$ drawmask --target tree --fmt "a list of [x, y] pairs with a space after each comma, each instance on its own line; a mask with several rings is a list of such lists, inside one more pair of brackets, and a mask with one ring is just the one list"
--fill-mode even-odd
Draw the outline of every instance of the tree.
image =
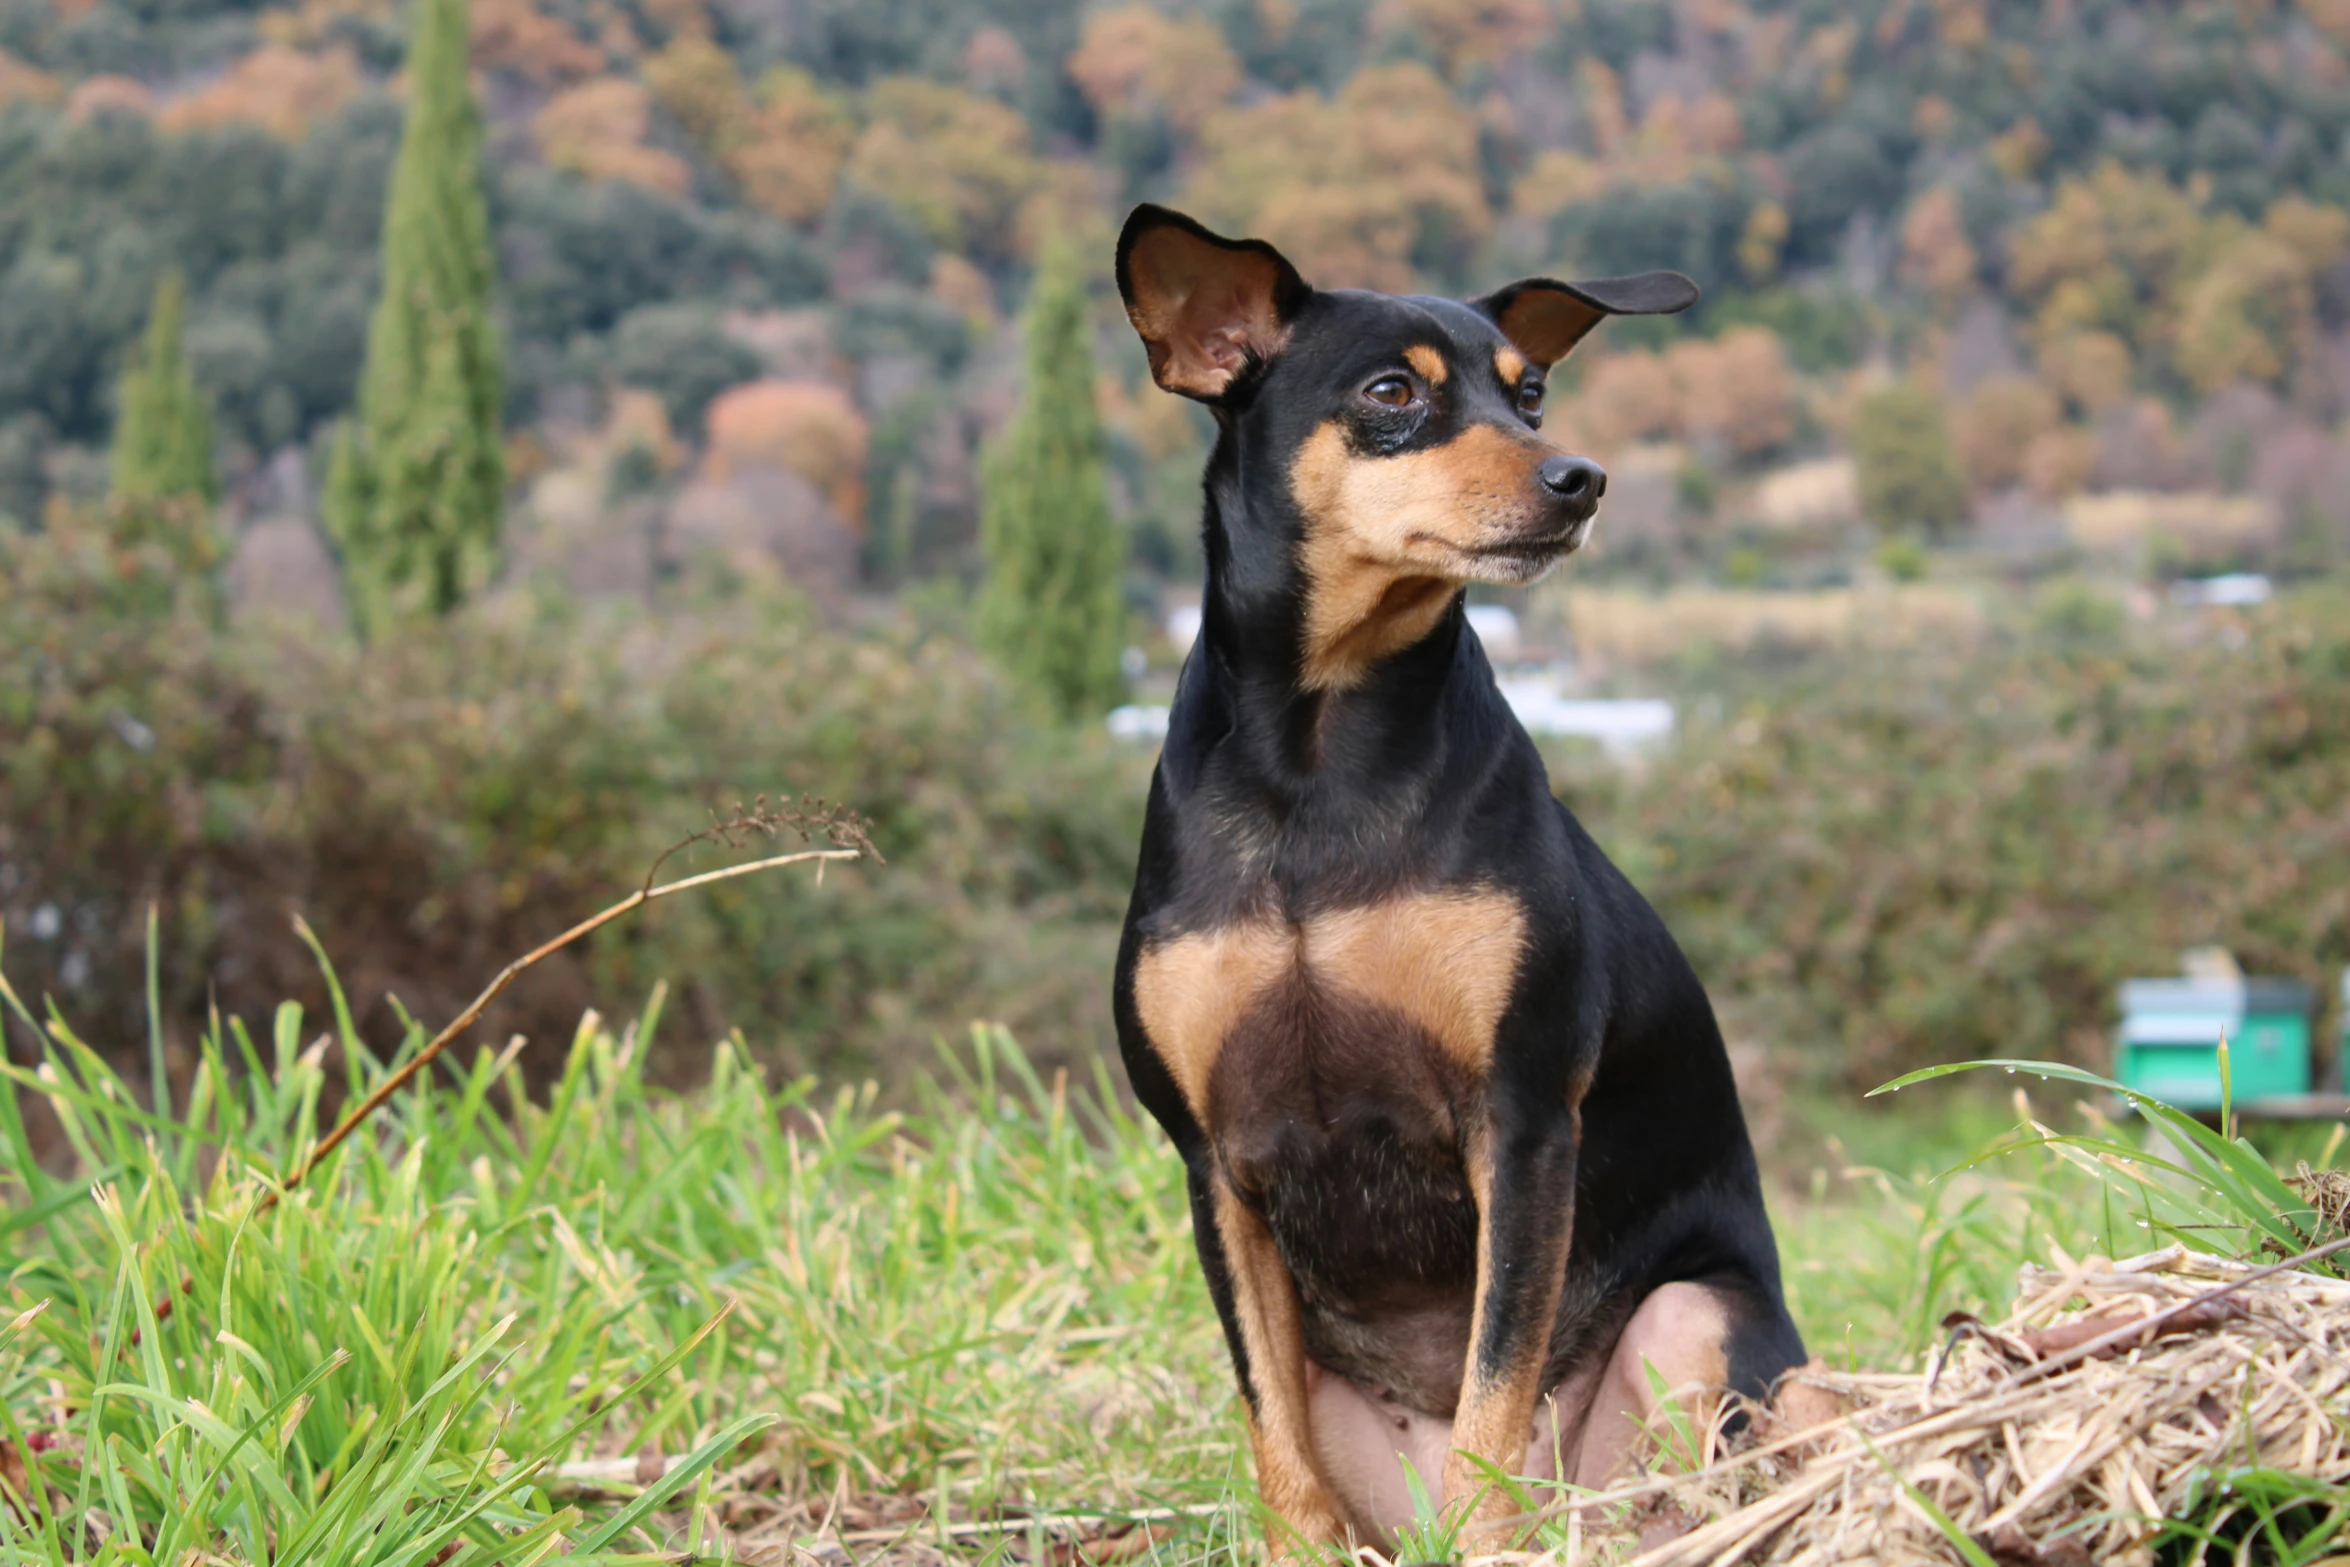
[[849, 153], [845, 172], [904, 211], [933, 242], [952, 250], [999, 255], [1011, 252], [1020, 205], [1035, 191], [1045, 172], [1031, 150], [1028, 124], [1010, 107], [950, 85], [902, 75], [878, 82], [866, 98], [867, 123]]
[[982, 469], [982, 535], [988, 568], [978, 607], [978, 631], [983, 644], [1010, 676], [1067, 719], [1095, 716], [1117, 702], [1124, 686], [1120, 669], [1125, 617], [1120, 588], [1124, 544], [1109, 510], [1104, 479], [1104, 443], [1096, 405], [1085, 287], [1073, 256], [1059, 249], [1041, 264], [1023, 327], [1027, 348], [1027, 385], [1021, 406]]
[[1065, 62], [1068, 75], [1100, 114], [1147, 118], [1157, 115], [1188, 136], [1238, 88], [1245, 74], [1223, 35], [1207, 16], [1171, 17], [1147, 4], [1131, 3], [1087, 16], [1079, 46]]
[[1757, 324], [1731, 327], [1716, 339], [1692, 338], [1671, 346], [1664, 358], [1676, 384], [1681, 421], [1688, 437], [1722, 443], [1738, 456], [1749, 456], [1783, 444], [1793, 434], [1798, 393], [1777, 334]]
[[167, 271], [157, 284], [142, 352], [123, 377], [120, 413], [112, 446], [111, 489], [119, 500], [146, 502], [193, 498], [206, 505], [217, 498], [210, 411], [204, 395], [195, 382], [183, 351], [184, 285], [177, 271]]
[[1955, 422], [1954, 445], [1972, 490], [1993, 492], [2017, 481], [2025, 474], [2027, 455], [2037, 437], [2062, 425], [2062, 409], [2057, 396], [2029, 375], [1992, 376], [1976, 385], [1959, 408]]
[[701, 433], [704, 411], [718, 394], [759, 377], [762, 364], [758, 355], [727, 332], [717, 308], [701, 301], [645, 305], [625, 316], [610, 338], [610, 366], [619, 383], [658, 393], [672, 427], [694, 437]]
[[1974, 285], [1979, 258], [1966, 233], [1957, 191], [1947, 184], [1931, 189], [1913, 204], [1903, 224], [1901, 273], [1904, 279], [1923, 288], [1946, 317]]
[[1902, 381], [1872, 392], [1861, 401], [1853, 421], [1852, 442], [1860, 500], [1868, 519], [1888, 535], [1913, 527], [1939, 535], [1965, 517], [1968, 490], [1938, 403], [1928, 389], [1912, 381]]
[[1183, 201], [1210, 223], [1272, 240], [1320, 284], [1406, 290], [1416, 285], [1422, 267], [1452, 265], [1485, 239], [1492, 227], [1480, 161], [1478, 121], [1434, 72], [1414, 62], [1400, 61], [1361, 71], [1332, 101], [1309, 89], [1221, 109], [1205, 118], [1200, 132], [1204, 159], [1191, 178]]
[[341, 560], [354, 623], [364, 636], [402, 614], [448, 614], [487, 578], [499, 541], [504, 484], [501, 351], [488, 306], [494, 272], [481, 179], [481, 126], [469, 83], [466, 0], [420, 0], [408, 58], [410, 101], [387, 201], [381, 246], [383, 287], [371, 325], [356, 422], [338, 431], [323, 510]]
[[684, 196], [692, 186], [692, 168], [678, 155], [646, 143], [654, 97], [644, 84], [606, 75], [556, 93], [532, 118], [531, 131], [547, 164], [593, 179], [628, 180], [674, 198]]

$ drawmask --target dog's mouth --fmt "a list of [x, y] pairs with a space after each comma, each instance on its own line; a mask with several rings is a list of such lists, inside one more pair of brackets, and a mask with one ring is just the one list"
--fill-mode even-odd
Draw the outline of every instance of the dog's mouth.
[[1407, 536], [1410, 542], [1474, 558], [1481, 558], [1573, 550], [1583, 541], [1589, 530], [1591, 518], [1581, 518], [1568, 523], [1548, 526], [1495, 539], [1464, 541], [1425, 531], [1416, 531]]
[[1584, 518], [1563, 526], [1505, 540], [1469, 545], [1462, 552], [1480, 558], [1499, 558], [1533, 554], [1562, 554], [1578, 548], [1588, 534], [1591, 519]]
[[1444, 538], [1430, 533], [1414, 533], [1412, 541], [1450, 552], [1472, 568], [1467, 575], [1479, 577], [1503, 573], [1513, 578], [1546, 569], [1581, 546], [1589, 536], [1592, 518], [1584, 517], [1501, 538], [1470, 541]]

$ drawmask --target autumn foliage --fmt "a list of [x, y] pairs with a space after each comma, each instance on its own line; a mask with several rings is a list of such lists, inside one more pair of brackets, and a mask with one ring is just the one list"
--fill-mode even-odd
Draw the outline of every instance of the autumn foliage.
[[1140, 118], [1159, 117], [1186, 135], [1194, 133], [1234, 94], [1243, 79], [1239, 62], [1217, 28], [1204, 16], [1171, 17], [1148, 4], [1134, 3], [1095, 13], [1086, 20], [1081, 42], [1067, 62], [1068, 74], [1099, 112]]
[[1218, 114], [1202, 128], [1203, 160], [1185, 190], [1188, 207], [1232, 230], [1260, 234], [1278, 244], [1317, 284], [1407, 290], [1435, 258], [1481, 242], [1492, 224], [1477, 165], [1477, 123], [1438, 77], [1421, 65], [1404, 62], [1360, 72], [1334, 100], [1307, 89]]
[[236, 62], [226, 74], [195, 92], [168, 102], [157, 118], [165, 128], [176, 131], [235, 123], [255, 124], [289, 141], [299, 141], [314, 123], [339, 113], [359, 92], [363, 77], [349, 48], [332, 49], [317, 55], [275, 45], [267, 45]]
[[864, 469], [868, 438], [867, 424], [843, 390], [830, 384], [761, 380], [738, 387], [713, 400], [707, 412], [708, 446], [704, 472], [713, 480], [723, 480], [762, 466], [794, 474], [818, 488], [839, 519], [854, 528], [862, 524]]
[[[620, 387], [656, 388], [689, 446], [710, 397], [745, 384], [831, 385], [827, 429], [860, 428], [879, 532], [859, 564], [876, 587], [914, 559], [970, 573], [980, 548], [980, 451], [1012, 409], [1007, 331], [1055, 242], [1100, 265], [1127, 205], [1154, 199], [1281, 246], [1313, 284], [1469, 295], [1516, 276], [1601, 277], [1672, 266], [1700, 283], [1698, 309], [1595, 333], [1554, 384], [1552, 434], [1607, 459], [1635, 449], [1667, 479], [1659, 517], [1762, 524], [1768, 470], [1852, 460], [1859, 406], [1891, 383], [1926, 398], [1968, 516], [2046, 534], [2077, 495], [2132, 486], [2257, 494], [2312, 562], [2350, 551], [2319, 501], [2350, 397], [2350, 196], [2334, 155], [2350, 137], [2350, 13], [2339, 0], [2219, 8], [2004, 6], [1973, 0], [1805, 8], [1787, 0], [1104, 0], [1078, 8], [839, 0], [748, 7], [703, 0], [467, 0], [466, 59], [482, 109], [491, 250], [510, 273], [495, 307], [513, 334], [512, 444], [529, 470], [605, 419]], [[109, 436], [136, 315], [165, 257], [187, 255], [189, 363], [214, 396], [227, 491], [319, 437], [353, 402], [387, 129], [417, 86], [395, 56], [400, 7], [387, 0], [292, 0], [225, 28], [219, 0], [140, 8], [58, 0], [55, 22], [7, 34], [0, 103], [24, 150], [0, 164], [0, 507], [23, 517]], [[1141, 409], [1137, 362], [1110, 360], [1112, 505], [1154, 572], [1190, 567], [1197, 419]], [[853, 495], [836, 462], [793, 448], [827, 494]], [[617, 485], [635, 503], [683, 480], [667, 469]]]
[[681, 195], [691, 186], [691, 169], [677, 155], [646, 145], [652, 102], [650, 91], [638, 82], [604, 76], [565, 90], [550, 100], [532, 120], [532, 133], [546, 162], [593, 179], [627, 180], [671, 196]]
[[1779, 340], [1767, 327], [1732, 327], [1719, 338], [1686, 340], [1661, 353], [1639, 350], [1608, 354], [1593, 363], [1580, 390], [1559, 416], [1561, 427], [1603, 455], [1638, 441], [1674, 439], [1704, 443], [1736, 457], [1753, 457], [1779, 447], [1793, 435], [1798, 387]]

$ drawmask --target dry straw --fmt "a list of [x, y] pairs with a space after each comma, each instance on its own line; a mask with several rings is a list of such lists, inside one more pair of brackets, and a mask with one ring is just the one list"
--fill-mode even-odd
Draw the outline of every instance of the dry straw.
[[2349, 1237], [2284, 1262], [2259, 1268], [2175, 1247], [2116, 1262], [2097, 1257], [2022, 1271], [2014, 1310], [1996, 1326], [1954, 1315], [1950, 1344], [1919, 1374], [1836, 1374], [1815, 1364], [1791, 1377], [1778, 1410], [1759, 1412], [1746, 1448], [1691, 1474], [1653, 1478], [1568, 1504], [1587, 1523], [1560, 1550], [1505, 1560], [1574, 1566], [1683, 1567], [1971, 1564], [2152, 1567], [2165, 1519], [2219, 1519], [2231, 1510], [2230, 1478], [2264, 1471], [2333, 1486], [2350, 1480], [2350, 1282], [2299, 1270], [2306, 1261], [2350, 1247]]

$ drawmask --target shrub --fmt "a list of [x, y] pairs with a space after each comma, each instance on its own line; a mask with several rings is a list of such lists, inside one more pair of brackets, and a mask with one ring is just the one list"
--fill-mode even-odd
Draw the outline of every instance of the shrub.
[[1856, 411], [1851, 440], [1862, 507], [1871, 522], [1887, 533], [1917, 527], [1937, 534], [1955, 526], [1966, 514], [1967, 486], [1938, 404], [1926, 388], [1905, 380], [1865, 396]]
[[1909, 583], [1921, 580], [1929, 570], [1930, 558], [1926, 549], [1915, 537], [1907, 535], [1891, 535], [1882, 540], [1875, 551], [1876, 563], [1898, 582]]
[[1718, 723], [1696, 729], [1671, 761], [1635, 776], [1592, 769], [1562, 775], [1562, 792], [1666, 917], [1715, 994], [1825, 1073], [1867, 1087], [1904, 1068], [1980, 1055], [2063, 1057], [2102, 1065], [2114, 983], [2131, 974], [2168, 972], [2181, 948], [2213, 942], [2233, 948], [2248, 969], [2326, 984], [2350, 957], [2350, 792], [2350, 621], [2338, 591], [2314, 591], [2244, 618], [2242, 643], [2128, 634], [2110, 604], [2078, 592], [2049, 590], [2033, 627], [1964, 657], [1937, 646], [1771, 671]]
[[590, 1002], [618, 1004], [669, 978], [698, 1041], [738, 1026], [781, 1060], [874, 1070], [982, 1013], [1024, 1023], [1046, 1056], [1088, 1054], [1107, 1038], [1107, 979], [1144, 796], [1140, 763], [1098, 734], [1059, 735], [1027, 719], [958, 643], [890, 632], [856, 639], [825, 632], [791, 604], [752, 596], [596, 621], [513, 596], [365, 648], [300, 633], [221, 635], [162, 545], [114, 537], [98, 518], [0, 542], [0, 734], [0, 898], [13, 976], [29, 997], [56, 991], [110, 1049], [144, 1039], [135, 984], [149, 906], [160, 909], [165, 1006], [181, 1032], [211, 1005], [251, 1017], [286, 994], [324, 1002], [288, 917], [299, 913], [339, 956], [363, 1030], [379, 1042], [397, 1036], [398, 1008], [443, 1020], [498, 966], [638, 882], [652, 853], [740, 794], [806, 789], [872, 814], [888, 867], [833, 874], [823, 892], [776, 882], [700, 899], [535, 969], [484, 1023], [485, 1038], [521, 1031], [554, 1048]]

